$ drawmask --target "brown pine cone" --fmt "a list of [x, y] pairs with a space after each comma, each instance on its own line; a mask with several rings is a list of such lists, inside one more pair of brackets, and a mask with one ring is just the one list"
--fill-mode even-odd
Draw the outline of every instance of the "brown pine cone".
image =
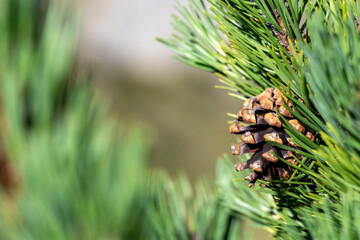
[[[251, 158], [245, 162], [236, 164], [235, 167], [238, 172], [250, 168], [254, 171], [244, 178], [250, 182], [250, 188], [258, 179], [265, 180], [271, 180], [288, 179], [294, 170], [288, 165], [278, 159], [274, 154], [279, 156], [295, 165], [299, 164], [294, 157], [302, 160], [302, 155], [294, 154], [293, 152], [280, 149], [265, 141], [267, 140], [298, 148], [300, 147], [291, 141], [290, 137], [285, 131], [279, 119], [275, 109], [297, 130], [313, 141], [315, 140], [314, 133], [300, 124], [284, 106], [285, 103], [289, 108], [293, 110], [291, 103], [277, 88], [269, 88], [260, 94], [254, 97], [249, 98], [244, 102], [243, 107], [237, 114], [237, 118], [230, 127], [230, 133], [241, 134], [242, 143], [235, 144], [231, 148], [233, 155], [239, 155], [254, 152]], [[240, 122], [254, 125], [243, 126]]]

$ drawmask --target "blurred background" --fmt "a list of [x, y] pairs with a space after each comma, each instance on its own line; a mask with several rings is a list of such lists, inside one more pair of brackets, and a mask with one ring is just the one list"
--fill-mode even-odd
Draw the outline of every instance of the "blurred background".
[[[79, 2], [84, 10], [78, 56], [81, 61], [91, 64], [95, 70], [97, 90], [100, 96], [110, 101], [112, 110], [124, 121], [144, 125], [151, 133], [153, 144], [151, 159], [151, 165], [165, 167], [171, 174], [183, 170], [193, 179], [206, 174], [213, 175], [216, 159], [224, 153], [229, 153], [231, 144], [236, 140], [228, 133], [227, 112], [237, 112], [240, 106], [239, 101], [227, 95], [226, 91], [214, 89], [218, 81], [212, 74], [192, 68], [172, 58], [173, 52], [165, 46], [156, 41], [156, 37], [166, 38], [175, 32], [170, 24], [171, 20], [171, 14], [176, 14], [175, 0], [136, 1], [126, 0], [84, 0]], [[181, 4], [186, 5], [187, 0], [180, 0]]]

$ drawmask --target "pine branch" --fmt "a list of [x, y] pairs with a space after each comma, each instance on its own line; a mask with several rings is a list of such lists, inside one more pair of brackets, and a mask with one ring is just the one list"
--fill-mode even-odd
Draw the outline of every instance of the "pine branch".
[[[307, 27], [311, 33], [308, 38], [309, 44], [303, 43], [298, 46], [304, 50], [305, 66], [301, 70], [307, 84], [308, 100], [314, 108], [313, 112], [295, 98], [292, 102], [303, 116], [297, 114], [297, 119], [303, 123], [310, 120], [308, 126], [321, 132], [322, 146], [315, 145], [306, 139], [278, 113], [287, 132], [292, 138], [293, 142], [308, 153], [300, 153], [308, 157], [297, 166], [287, 163], [302, 174], [297, 178], [295, 173], [289, 182], [279, 181], [261, 181], [262, 184], [273, 183], [268, 185], [272, 190], [267, 192], [274, 197], [275, 203], [273, 212], [277, 212], [277, 220], [270, 220], [268, 208], [264, 208], [263, 215], [256, 211], [259, 199], [250, 197], [247, 190], [240, 187], [234, 188], [225, 188], [225, 204], [235, 211], [246, 216], [270, 229], [276, 238], [283, 239], [358, 239], [357, 222], [357, 193], [359, 189], [359, 133], [358, 98], [359, 88], [358, 53], [359, 39], [357, 18], [359, 11], [358, 3], [351, 1], [344, 3], [330, 1], [321, 3], [316, 2], [311, 6], [313, 14], [308, 15], [309, 22]], [[274, 146], [296, 152], [295, 148], [285, 147], [278, 143], [272, 142]], [[310, 182], [315, 183], [317, 188], [309, 188]], [[296, 112], [286, 107], [295, 117]], [[274, 155], [285, 163], [287, 162], [278, 155]], [[318, 166], [318, 170], [313, 170], [314, 164]], [[316, 10], [315, 5], [323, 6]], [[286, 97], [291, 98], [291, 94], [287, 93]], [[262, 194], [259, 198], [267, 198]], [[309, 157], [315, 160], [309, 162]]]
[[296, 41], [302, 41], [302, 36], [306, 36], [304, 29], [306, 18], [302, 18], [307, 8], [307, 1], [302, 1], [298, 4], [276, 1], [261, 1], [249, 2], [240, 0], [222, 1], [210, 1], [212, 14], [206, 11], [204, 2], [200, 0], [190, 0], [188, 9], [178, 5], [177, 9], [185, 21], [174, 15], [174, 29], [184, 36], [173, 35], [169, 40], [159, 40], [173, 48], [178, 55], [177, 58], [193, 66], [215, 73], [226, 87], [247, 97], [254, 96], [267, 87], [272, 86], [286, 88], [289, 83], [292, 90], [299, 98], [306, 99], [306, 93], [300, 87], [303, 77], [298, 71], [302, 63], [302, 53]]
[[309, 26], [313, 46], [304, 48], [309, 60], [306, 64], [305, 73], [307, 83], [314, 94], [311, 95], [311, 99], [314, 105], [321, 114], [328, 125], [328, 129], [322, 135], [326, 145], [316, 152], [317, 155], [322, 162], [321, 166], [324, 176], [324, 184], [329, 185], [330, 188], [339, 193], [348, 191], [349, 188], [359, 190], [359, 186], [358, 176], [360, 172], [359, 160], [360, 158], [360, 148], [359, 141], [360, 137], [359, 112], [359, 94], [360, 90], [359, 85], [360, 73], [358, 69], [358, 63], [360, 59], [358, 26], [356, 22], [356, 17], [359, 13], [358, 3], [348, 2], [346, 4], [330, 3], [331, 11], [325, 12], [318, 10], [311, 20]]

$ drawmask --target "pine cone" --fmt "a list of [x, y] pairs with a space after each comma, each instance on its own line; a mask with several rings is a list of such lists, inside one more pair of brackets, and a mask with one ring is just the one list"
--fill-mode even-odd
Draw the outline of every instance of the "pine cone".
[[[238, 172], [250, 168], [254, 171], [244, 178], [250, 181], [249, 187], [253, 186], [258, 179], [265, 180], [271, 180], [288, 179], [294, 170], [293, 168], [279, 160], [274, 154], [280, 156], [295, 165], [299, 164], [294, 157], [302, 160], [302, 156], [289, 151], [280, 149], [265, 141], [268, 140], [300, 149], [299, 146], [292, 142], [289, 135], [285, 131], [279, 119], [275, 109], [298, 131], [302, 133], [312, 141], [315, 139], [313, 132], [300, 124], [284, 106], [285, 103], [289, 108], [293, 110], [291, 103], [277, 88], [269, 88], [257, 96], [249, 98], [244, 102], [243, 107], [237, 114], [237, 118], [230, 127], [230, 133], [241, 134], [242, 143], [235, 144], [231, 148], [233, 155], [239, 155], [254, 152], [251, 158], [243, 163], [239, 163], [234, 166]], [[240, 122], [254, 125], [243, 126]]]

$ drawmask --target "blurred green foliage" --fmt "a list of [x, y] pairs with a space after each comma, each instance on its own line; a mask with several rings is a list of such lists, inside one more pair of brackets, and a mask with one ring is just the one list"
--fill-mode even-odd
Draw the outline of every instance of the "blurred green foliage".
[[7, 167], [9, 179], [14, 182], [10, 187], [2, 189], [0, 196], [0, 239], [194, 239], [233, 239], [239, 237], [240, 221], [232, 217], [231, 211], [225, 209], [220, 205], [218, 196], [208, 182], [199, 184], [195, 192], [185, 176], [173, 181], [163, 172], [153, 171], [149, 173], [147, 162], [150, 141], [143, 130], [137, 126], [125, 126], [110, 116], [108, 104], [94, 97], [91, 74], [88, 68], [80, 69], [75, 62], [75, 55], [78, 36], [80, 14], [65, 3], [58, 1], [16, 0], [4, 0], [0, 8], [0, 55], [3, 60], [0, 64], [1, 98], [1, 147]]
[[111, 239], [140, 237], [139, 225], [144, 196], [145, 173], [148, 143], [141, 130], [134, 129], [127, 131], [108, 116], [107, 105], [93, 99], [87, 75], [74, 71], [74, 58], [79, 23], [77, 13], [69, 9], [66, 4], [55, 1], [3, 1], [0, 10], [1, 19], [0, 23], [2, 36], [0, 43], [0, 54], [3, 60], [0, 64], [3, 126], [2, 131], [2, 139], [4, 151], [16, 170], [13, 177], [17, 177], [18, 186], [11, 193], [3, 192], [1, 200], [1, 239]]
[[[249, 232], [243, 232], [243, 227], [239, 220], [235, 218], [230, 210], [223, 207], [220, 203], [220, 197], [217, 192], [214, 192], [211, 182], [207, 178], [199, 182], [193, 188], [185, 176], [180, 176], [175, 180], [171, 180], [167, 174], [161, 171], [156, 171], [151, 174], [149, 191], [150, 197], [148, 200], [147, 213], [150, 220], [150, 225], [153, 230], [149, 231], [152, 239], [238, 239], [242, 236], [245, 239], [249, 239]], [[240, 229], [242, 233], [240, 236]]]

